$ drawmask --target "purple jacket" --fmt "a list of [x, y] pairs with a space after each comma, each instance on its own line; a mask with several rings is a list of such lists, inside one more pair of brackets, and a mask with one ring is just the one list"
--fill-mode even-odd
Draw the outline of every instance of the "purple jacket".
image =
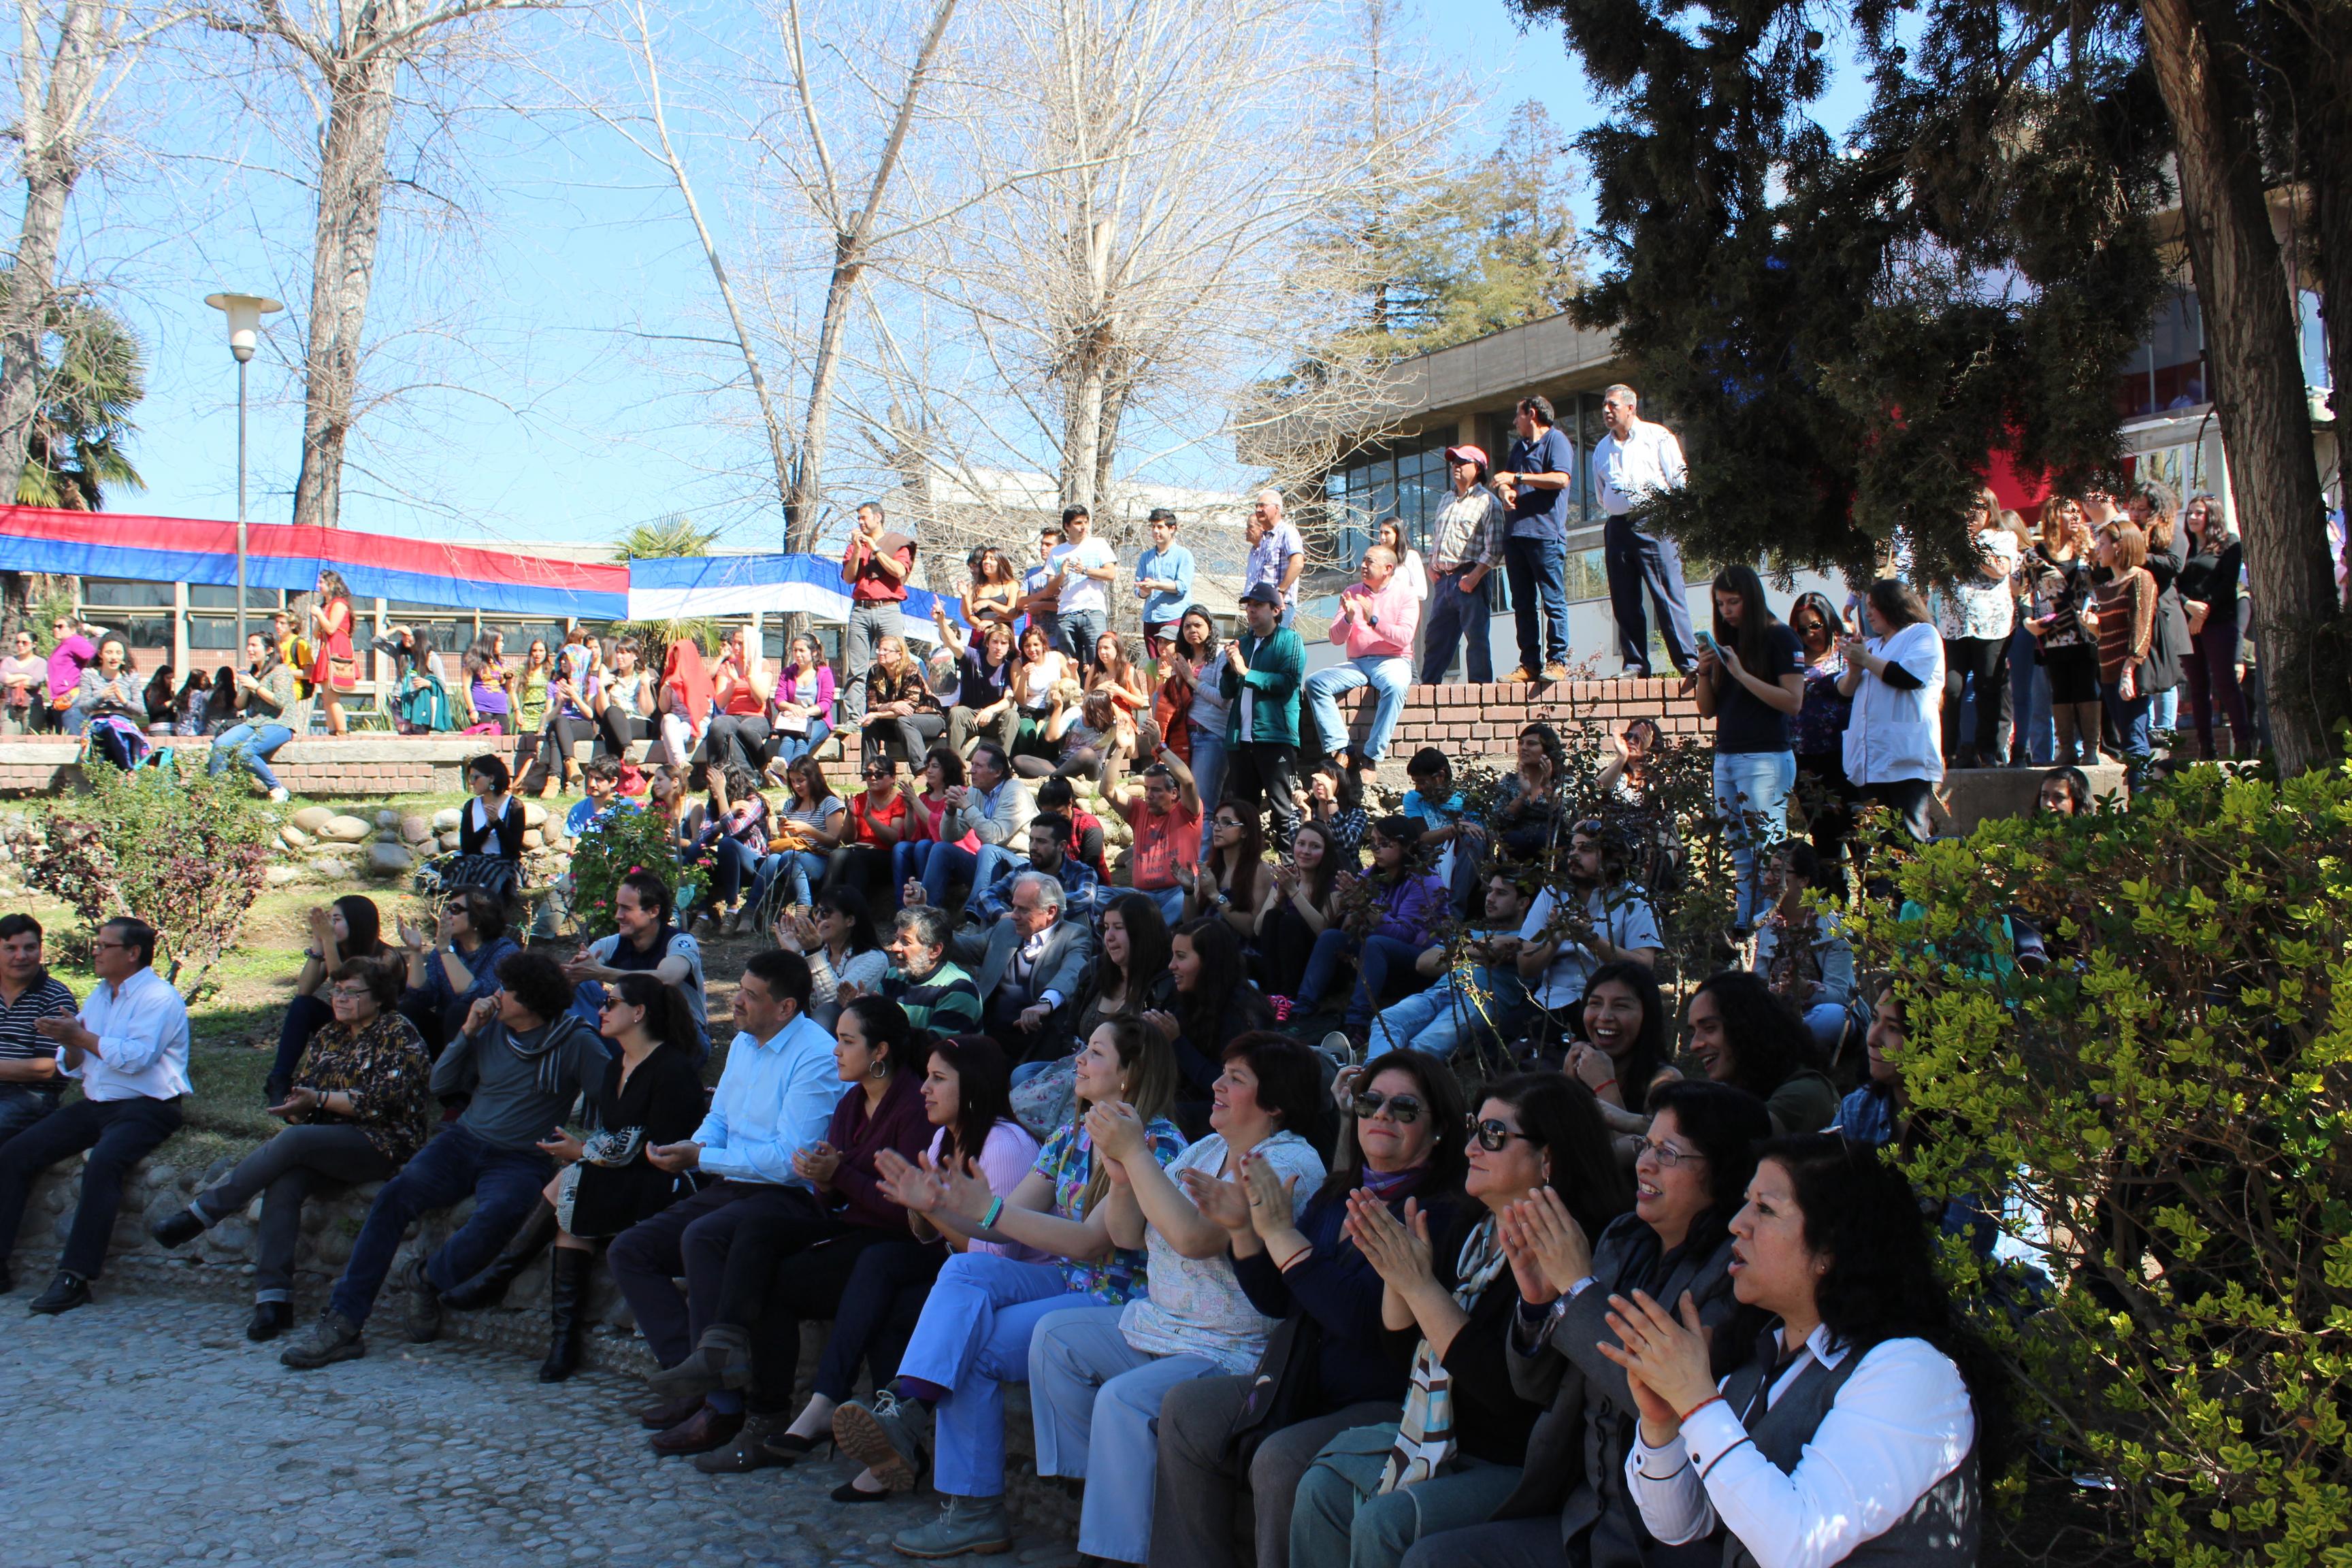
[[[815, 669], [814, 706], [818, 719], [829, 725], [833, 722], [836, 690], [835, 678], [829, 664], [821, 662]], [[780, 666], [777, 682], [771, 700], [776, 703], [796, 700], [796, 677], [789, 664]]]
[[1447, 908], [1446, 889], [1433, 873], [1408, 877], [1377, 894], [1379, 913], [1370, 929], [1370, 934], [1390, 937], [1419, 947], [1430, 942]]

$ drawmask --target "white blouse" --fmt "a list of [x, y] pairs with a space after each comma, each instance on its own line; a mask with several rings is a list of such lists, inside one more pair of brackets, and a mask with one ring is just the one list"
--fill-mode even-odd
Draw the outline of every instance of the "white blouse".
[[[1972, 1405], [1957, 1366], [1924, 1340], [1903, 1337], [1874, 1345], [1839, 1392], [1792, 1472], [1783, 1472], [1750, 1442], [1738, 1414], [1719, 1399], [1695, 1411], [1677, 1437], [1654, 1450], [1636, 1438], [1626, 1462], [1627, 1480], [1645, 1525], [1663, 1544], [1678, 1545], [1701, 1539], [1720, 1521], [1763, 1568], [1828, 1568], [1896, 1524], [1922, 1497], [1965, 1460], [1976, 1438]], [[1834, 1370], [1849, 1352], [1819, 1326], [1767, 1394], [1767, 1406], [1774, 1405], [1811, 1359]]]
[[1889, 637], [1869, 640], [1869, 651], [1899, 666], [1922, 683], [1917, 689], [1900, 689], [1865, 669], [1856, 690], [1843, 742], [1843, 763], [1849, 781], [1858, 785], [1915, 780], [1940, 781], [1944, 777], [1939, 716], [1945, 683], [1943, 643], [1934, 625], [1918, 621]]

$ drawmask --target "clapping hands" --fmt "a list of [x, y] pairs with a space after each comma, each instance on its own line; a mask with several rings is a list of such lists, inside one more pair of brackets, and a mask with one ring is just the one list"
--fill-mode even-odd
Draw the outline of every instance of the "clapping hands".
[[1402, 1222], [1390, 1212], [1384, 1201], [1370, 1192], [1359, 1190], [1349, 1194], [1342, 1229], [1386, 1285], [1402, 1294], [1433, 1279], [1433, 1256], [1427, 1216], [1414, 1198], [1405, 1201]]

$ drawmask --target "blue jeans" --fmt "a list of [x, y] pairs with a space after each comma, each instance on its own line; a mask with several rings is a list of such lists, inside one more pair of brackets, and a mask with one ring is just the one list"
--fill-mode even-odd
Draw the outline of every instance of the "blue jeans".
[[1755, 912], [1766, 902], [1759, 893], [1760, 869], [1757, 850], [1776, 843], [1786, 836], [1788, 795], [1795, 782], [1796, 767], [1793, 752], [1717, 753], [1714, 764], [1714, 795], [1732, 850], [1738, 888], [1736, 923], [1745, 928], [1752, 924]]
[[811, 903], [814, 888], [821, 883], [828, 866], [828, 857], [806, 849], [772, 852], [758, 862], [751, 894], [755, 902], [764, 898], [772, 883], [781, 876], [786, 879], [787, 902], [798, 908]]
[[19, 1083], [0, 1084], [0, 1148], [20, 1132], [58, 1109], [62, 1089], [39, 1088]]
[[2129, 782], [2136, 786], [2142, 782], [2152, 758], [2151, 716], [2155, 699], [2145, 692], [2127, 700], [2119, 696], [2120, 683], [2102, 680], [2100, 687], [2102, 698], [2121, 738]]
[[1030, 1350], [1031, 1400], [1038, 1474], [1087, 1480], [1077, 1540], [1081, 1552], [1117, 1563], [1141, 1563], [1148, 1554], [1158, 1451], [1157, 1415], [1171, 1386], [1222, 1373], [1220, 1364], [1200, 1354], [1162, 1355], [1134, 1349], [1118, 1328], [1122, 1308], [1105, 1305], [1063, 1306], [1037, 1324]]
[[1475, 1001], [1463, 994], [1453, 973], [1446, 975], [1427, 989], [1410, 995], [1381, 1010], [1374, 1020], [1368, 1047], [1370, 1053], [1409, 1047], [1443, 1059], [1451, 1058], [1465, 1039], [1498, 1036], [1522, 1009], [1527, 991], [1514, 969], [1486, 969], [1477, 970], [1475, 982], [1481, 994]]
[[1226, 750], [1223, 734], [1213, 735], [1196, 725], [1190, 726], [1191, 746], [1191, 768], [1201, 804], [1201, 858], [1205, 859], [1211, 852], [1210, 841], [1216, 805], [1221, 800], [1226, 763]]
[[282, 787], [266, 760], [294, 736], [291, 728], [277, 723], [250, 724], [241, 723], [221, 733], [213, 742], [208, 772], [215, 775], [226, 770], [233, 759], [241, 761], [266, 789], [275, 790]]
[[1490, 641], [1491, 614], [1484, 581], [1475, 589], [1465, 594], [1460, 584], [1468, 569], [1463, 568], [1436, 574], [1431, 584], [1423, 628], [1422, 682], [1433, 685], [1444, 680], [1457, 649], [1465, 640], [1465, 663], [1466, 679], [1474, 683], [1488, 683], [1494, 679]]
[[1059, 646], [1084, 668], [1093, 662], [1096, 644], [1106, 628], [1104, 614], [1095, 610], [1062, 611], [1059, 616]]
[[1565, 664], [1569, 655], [1565, 584], [1565, 546], [1562, 542], [1513, 536], [1505, 540], [1505, 566], [1512, 599], [1520, 667], [1534, 675], [1544, 664]]
[[2009, 652], [2012, 720], [2017, 738], [2011, 742], [2013, 751], [2021, 745], [2030, 761], [2037, 765], [2049, 765], [2054, 758], [2056, 742], [2048, 677], [2036, 660], [2036, 639], [2021, 623], [2012, 635]]
[[965, 906], [968, 910], [976, 910], [978, 902], [988, 888], [1003, 877], [1029, 867], [1025, 844], [1017, 849], [1003, 845], [983, 845], [975, 860], [970, 894]]
[[1815, 1003], [1804, 1008], [1805, 1021], [1825, 1057], [1833, 1052], [1844, 1033], [1850, 1015], [1847, 1005], [1835, 1003]]
[[713, 907], [731, 906], [738, 900], [747, 881], [755, 881], [762, 860], [741, 840], [721, 836], [713, 846], [713, 874], [707, 905]]
[[2153, 731], [2168, 733], [2178, 730], [2179, 688], [2177, 686], [2154, 694], [2151, 699], [2150, 722]]
[[928, 864], [940, 846], [934, 839], [901, 840], [891, 848], [891, 888], [894, 901], [900, 900], [905, 884], [910, 880], [922, 881]]
[[1348, 726], [1339, 715], [1337, 695], [1370, 684], [1378, 697], [1373, 721], [1360, 753], [1364, 761], [1376, 763], [1384, 755], [1412, 674], [1408, 658], [1365, 656], [1322, 669], [1307, 679], [1305, 689], [1307, 706], [1326, 755], [1336, 753], [1348, 743]]
[[1401, 977], [1403, 989], [1419, 989], [1420, 981], [1415, 965], [1423, 945], [1377, 933], [1363, 937], [1359, 954], [1357, 980], [1343, 1021], [1349, 1030], [1368, 1029], [1385, 994], [1392, 988], [1391, 982]]
[[832, 733], [832, 727], [822, 719], [811, 719], [806, 736], [797, 736], [776, 732], [772, 733], [771, 743], [774, 752], [773, 762], [780, 767], [807, 755], [824, 742]]
[[[979, 861], [978, 855], [953, 845], [940, 845], [925, 858], [921, 879], [929, 904], [945, 910], [947, 890], [950, 883], [961, 875], [976, 892], [978, 889], [976, 871]], [[961, 911], [949, 910], [951, 916]]]
[[501, 1150], [455, 1123], [443, 1127], [377, 1194], [353, 1247], [344, 1273], [334, 1289], [331, 1306], [356, 1325], [364, 1324], [408, 1226], [426, 1214], [450, 1208], [472, 1194], [477, 1200], [471, 1217], [427, 1260], [426, 1276], [437, 1289], [449, 1290], [488, 1267], [533, 1209], [555, 1168], [551, 1158], [537, 1150]]
[[934, 1488], [949, 1497], [995, 1498], [1003, 1492], [1004, 1439], [1003, 1384], [1028, 1380], [1031, 1334], [1041, 1319], [1076, 1301], [1057, 1267], [1016, 1261], [994, 1255], [966, 1253], [950, 1258], [942, 1268], [899, 1364], [899, 1376], [923, 1380], [950, 1391], [935, 1405]]

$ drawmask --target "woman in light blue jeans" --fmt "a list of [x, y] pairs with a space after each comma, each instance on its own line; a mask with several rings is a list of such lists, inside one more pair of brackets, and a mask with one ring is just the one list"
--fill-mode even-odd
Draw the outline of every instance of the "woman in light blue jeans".
[[213, 739], [208, 771], [218, 775], [234, 761], [241, 762], [274, 799], [285, 799], [287, 795], [267, 760], [308, 724], [307, 707], [299, 700], [295, 672], [284, 663], [278, 648], [261, 633], [252, 633], [247, 637], [247, 671], [236, 675], [236, 689], [245, 700], [244, 719]]
[[1803, 705], [1803, 647], [1795, 634], [1771, 614], [1759, 577], [1751, 566], [1733, 565], [1721, 570], [1713, 581], [1714, 636], [1700, 645], [1696, 675], [1698, 712], [1717, 722], [1713, 795], [1732, 850], [1738, 889], [1735, 921], [1742, 929], [1751, 926], [1762, 904], [1758, 851], [1786, 837], [1788, 796], [1796, 781], [1793, 720]]

